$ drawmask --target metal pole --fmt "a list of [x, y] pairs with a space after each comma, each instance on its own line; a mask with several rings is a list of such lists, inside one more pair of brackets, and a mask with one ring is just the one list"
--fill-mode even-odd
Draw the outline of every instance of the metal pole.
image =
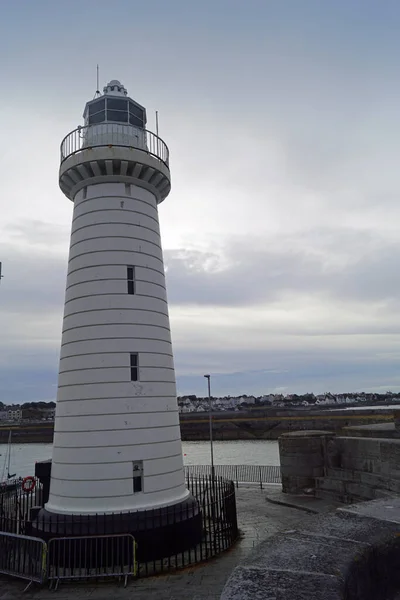
[[209, 433], [210, 441], [211, 463], [211, 474], [213, 480], [215, 476], [214, 464], [213, 447], [213, 438], [212, 415], [212, 407], [211, 394], [210, 375], [204, 375], [208, 382], [208, 387], [209, 409]]
[[157, 157], [160, 158], [159, 138], [159, 128], [158, 115], [158, 111], [155, 111], [156, 127], [156, 139], [157, 153]]

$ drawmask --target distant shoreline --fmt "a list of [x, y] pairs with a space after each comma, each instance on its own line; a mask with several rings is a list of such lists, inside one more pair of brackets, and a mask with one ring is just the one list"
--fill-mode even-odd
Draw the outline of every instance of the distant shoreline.
[[[253, 439], [276, 440], [283, 433], [291, 431], [316, 429], [329, 431], [340, 432], [345, 426], [363, 425], [393, 421], [393, 412], [389, 409], [400, 407], [388, 405], [384, 407], [378, 406], [372, 408], [364, 407], [362, 411], [356, 407], [331, 410], [324, 408], [307, 407], [302, 409], [293, 410], [281, 408], [258, 407], [245, 411], [234, 412], [222, 411], [213, 413], [213, 439], [218, 440], [248, 440]], [[9, 431], [12, 430], [12, 443], [53, 443], [54, 422], [21, 424], [5, 424], [0, 426], [0, 443], [7, 443]], [[205, 441], [209, 439], [209, 413], [180, 413], [180, 420], [182, 441]]]

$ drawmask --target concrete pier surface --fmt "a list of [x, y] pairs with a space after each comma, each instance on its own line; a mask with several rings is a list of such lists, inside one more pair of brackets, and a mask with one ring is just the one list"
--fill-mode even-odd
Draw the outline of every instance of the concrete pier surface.
[[[87, 582], [73, 583], [61, 582], [56, 593], [46, 587], [40, 588], [34, 586], [22, 596], [27, 599], [46, 600], [122, 600], [133, 598], [140, 600], [219, 600], [224, 586], [233, 569], [242, 563], [257, 544], [279, 532], [298, 526], [299, 522], [311, 518], [305, 511], [275, 503], [267, 502], [267, 498], [280, 490], [280, 486], [267, 486], [267, 489], [262, 490], [254, 486], [240, 486], [237, 490], [238, 521], [242, 537], [232, 549], [211, 561], [170, 574], [130, 581], [125, 589], [115, 579], [105, 583]], [[21, 598], [26, 582], [0, 576], [0, 600], [16, 600]], [[327, 506], [317, 506], [325, 511]], [[278, 494], [275, 499], [279, 500]]]

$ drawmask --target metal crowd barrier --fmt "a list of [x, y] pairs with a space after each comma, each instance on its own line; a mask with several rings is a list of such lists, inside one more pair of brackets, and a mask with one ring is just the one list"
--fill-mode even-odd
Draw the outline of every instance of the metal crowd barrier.
[[[234, 481], [237, 488], [240, 483], [254, 483], [259, 484], [262, 490], [263, 484], [281, 484], [281, 477], [280, 466], [262, 465], [214, 465], [215, 476], [225, 478]], [[197, 477], [211, 476], [211, 465], [189, 465], [184, 467], [186, 475]]]
[[10, 533], [0, 532], [0, 573], [23, 579], [29, 581], [24, 591], [30, 587], [33, 582], [41, 584], [45, 581], [46, 577], [47, 555], [47, 546], [45, 542], [39, 538], [31, 537], [23, 535]]
[[60, 580], [86, 579], [91, 578], [123, 577], [125, 588], [129, 576], [136, 576], [137, 572], [136, 549], [136, 543], [134, 537], [130, 534], [119, 534], [115, 535], [103, 535], [56, 538], [50, 539], [48, 546], [48, 570], [47, 577], [50, 582], [50, 589], [55, 580], [55, 590], [57, 590]]

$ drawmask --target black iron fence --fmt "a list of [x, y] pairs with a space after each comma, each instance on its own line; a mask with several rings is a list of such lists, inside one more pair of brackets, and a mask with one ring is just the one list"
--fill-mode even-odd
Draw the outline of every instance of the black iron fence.
[[43, 488], [37, 479], [35, 479], [35, 486], [33, 490], [29, 492], [24, 492], [21, 486], [17, 486], [10, 490], [4, 490], [0, 491], [0, 531], [17, 534], [25, 534], [29, 525], [29, 521], [34, 508], [40, 509], [43, 505]]
[[[207, 560], [230, 548], [238, 538], [235, 490], [234, 482], [218, 476], [214, 477], [187, 473], [186, 483], [191, 495], [188, 502], [163, 509], [141, 511], [136, 521], [124, 513], [94, 515], [89, 524], [86, 515], [53, 515], [39, 512], [43, 504], [43, 490], [38, 480], [35, 489], [27, 494], [20, 488], [0, 496], [0, 528], [4, 536], [18, 549], [6, 555], [8, 562], [2, 571], [20, 577], [39, 582], [44, 553], [46, 557], [45, 573], [41, 578], [57, 582], [63, 579], [72, 579], [92, 577], [100, 578], [112, 576], [124, 577], [133, 576], [141, 577], [186, 567]], [[173, 532], [180, 528], [181, 538], [179, 544], [174, 538]], [[38, 540], [29, 549], [26, 540]], [[191, 537], [193, 526], [200, 535]], [[182, 531], [187, 537], [182, 544]], [[160, 538], [160, 527], [164, 528]]]
[[[281, 484], [281, 477], [280, 466], [262, 465], [214, 465], [215, 476], [224, 478], [233, 481], [238, 488], [239, 483], [256, 483], [262, 488], [264, 484]], [[211, 465], [194, 465], [192, 466], [185, 466], [185, 471], [188, 476], [195, 477], [206, 477], [211, 475]]]

